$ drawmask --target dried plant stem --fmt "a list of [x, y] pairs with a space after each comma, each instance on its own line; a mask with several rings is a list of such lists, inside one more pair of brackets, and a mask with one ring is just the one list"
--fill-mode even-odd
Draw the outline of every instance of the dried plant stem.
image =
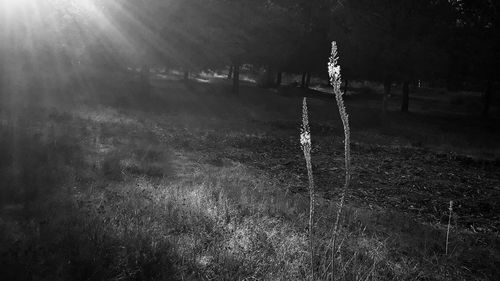
[[308, 176], [309, 188], [310, 201], [309, 218], [309, 231], [310, 253], [311, 273], [311, 277], [313, 281], [314, 279], [314, 218], [315, 196], [315, 192], [311, 158], [311, 139], [308, 118], [307, 104], [307, 100], [305, 97], [303, 100], [302, 121], [302, 125], [300, 139], [305, 159]]
[[449, 236], [451, 225], [451, 221], [453, 209], [453, 201], [450, 201], [449, 206], [449, 214], [447, 230], [446, 238], [445, 253], [447, 256], [448, 254]]
[[309, 160], [306, 160], [306, 164], [308, 172], [309, 185], [310, 201], [309, 224], [309, 229], [310, 251], [310, 256], [311, 268], [312, 280], [314, 280], [314, 216], [315, 208], [314, 210], [315, 198], [314, 200], [315, 194], [314, 185], [312, 171], [312, 165], [310, 159], [310, 154], [305, 154], [306, 159], [309, 158]]
[[338, 59], [336, 42], [332, 42], [332, 51], [329, 63], [328, 64], [328, 69], [330, 78], [330, 82], [333, 87], [333, 91], [336, 99], [337, 105], [344, 129], [344, 140], [345, 162], [345, 180], [340, 202], [338, 208], [335, 222], [332, 237], [332, 251], [331, 255], [332, 261], [332, 281], [335, 277], [335, 264], [336, 242], [341, 214], [344, 206], [347, 192], [350, 184], [351, 172], [350, 140], [350, 134], [349, 121], [344, 102], [340, 88], [341, 84], [340, 66], [337, 63]]

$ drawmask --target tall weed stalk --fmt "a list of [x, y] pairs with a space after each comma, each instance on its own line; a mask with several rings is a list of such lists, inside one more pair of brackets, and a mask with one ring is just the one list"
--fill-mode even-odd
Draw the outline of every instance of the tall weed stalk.
[[302, 125], [301, 129], [300, 140], [306, 163], [306, 166], [308, 174], [309, 188], [310, 198], [309, 221], [309, 233], [310, 251], [311, 273], [311, 277], [314, 281], [314, 231], [314, 216], [315, 194], [314, 182], [312, 170], [311, 151], [311, 138], [308, 117], [307, 100], [304, 96], [303, 100], [302, 115]]
[[336, 42], [334, 40], [332, 43], [331, 56], [328, 65], [328, 69], [330, 80], [330, 84], [332, 85], [334, 94], [336, 99], [337, 105], [344, 129], [345, 172], [345, 181], [337, 213], [333, 231], [331, 244], [332, 248], [331, 250], [332, 266], [332, 280], [334, 280], [335, 274], [335, 265], [336, 241], [338, 234], [339, 223], [343, 207], [345, 203], [346, 195], [350, 184], [351, 172], [350, 140], [350, 133], [349, 120], [344, 103], [343, 94], [340, 88], [341, 84], [341, 80], [340, 65], [338, 65], [338, 54]]
[[453, 209], [453, 201], [450, 201], [449, 204], [449, 213], [447, 229], [446, 237], [445, 254], [448, 255], [448, 253], [449, 237], [451, 225], [451, 221]]

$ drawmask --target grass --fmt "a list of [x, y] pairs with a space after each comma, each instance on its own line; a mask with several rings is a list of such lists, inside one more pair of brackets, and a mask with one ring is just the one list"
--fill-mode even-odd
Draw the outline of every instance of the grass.
[[[2, 113], [1, 168], [2, 189], [0, 216], [0, 276], [3, 280], [303, 280], [310, 277], [308, 232], [309, 202], [305, 190], [307, 179], [301, 155], [297, 129], [301, 99], [280, 97], [267, 90], [260, 90], [244, 83], [239, 99], [229, 95], [230, 86], [223, 83], [183, 83], [155, 80], [152, 99], [146, 100], [114, 82], [86, 97], [84, 103], [55, 108], [34, 106], [10, 108]], [[465, 214], [460, 212], [459, 203], [476, 198], [474, 186], [479, 185], [490, 191], [498, 179], [484, 167], [466, 166], [470, 173], [482, 175], [454, 205], [447, 255], [445, 255], [448, 214], [447, 204], [436, 204], [443, 219], [433, 220], [398, 205], [385, 205], [367, 195], [368, 203], [358, 195], [374, 190], [382, 194], [394, 188], [391, 176], [386, 176], [387, 185], [375, 184], [379, 174], [392, 171], [381, 159], [409, 153], [410, 179], [403, 187], [416, 183], [419, 177], [427, 177], [426, 171], [418, 171], [418, 165], [441, 165], [432, 144], [425, 153], [418, 148], [401, 149], [401, 143], [411, 145], [411, 129], [400, 125], [406, 120], [395, 119], [388, 129], [374, 121], [363, 101], [347, 100], [353, 132], [353, 164], [374, 167], [378, 163], [381, 171], [354, 168], [367, 174], [371, 189], [363, 185], [363, 174], [353, 173], [353, 192], [341, 217], [338, 238], [340, 251], [336, 261], [336, 280], [494, 280], [498, 274], [499, 239], [495, 232], [475, 233], [461, 222]], [[316, 280], [328, 279], [329, 242], [336, 213], [336, 196], [343, 186], [341, 167], [343, 162], [340, 120], [335, 117], [331, 102], [309, 99], [311, 131], [319, 148], [312, 148], [313, 168], [317, 173], [318, 198], [315, 236]], [[438, 202], [449, 202], [447, 196], [436, 182], [431, 191]], [[450, 177], [450, 185], [461, 186], [460, 178]], [[424, 123], [416, 113], [411, 126]], [[454, 173], [463, 165], [449, 162]], [[445, 139], [440, 142], [447, 147], [455, 147]], [[463, 134], [449, 126], [450, 134]], [[326, 192], [332, 185], [338, 187], [332, 192]], [[398, 134], [399, 142], [392, 138]]]

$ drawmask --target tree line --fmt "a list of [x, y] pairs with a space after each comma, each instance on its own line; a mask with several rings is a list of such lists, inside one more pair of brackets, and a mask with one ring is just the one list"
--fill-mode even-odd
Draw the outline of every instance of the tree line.
[[[391, 86], [397, 83], [402, 85], [403, 93], [401, 111], [408, 111], [410, 85], [420, 80], [445, 85], [451, 90], [466, 89], [481, 90], [484, 94], [484, 112], [487, 116], [495, 85], [499, 82], [497, 72], [499, 59], [498, 2], [488, 0], [233, 0], [93, 0], [94, 8], [85, 15], [67, 8], [43, 16], [39, 25], [20, 24], [19, 30], [37, 35], [32, 38], [20, 38], [7, 30], [13, 26], [0, 26], [2, 41], [16, 44], [4, 44], [0, 50], [0, 60], [9, 62], [13, 65], [27, 57], [26, 53], [44, 66], [51, 65], [43, 60], [55, 57], [64, 65], [91, 64], [109, 68], [140, 67], [146, 84], [150, 67], [156, 66], [182, 70], [188, 78], [189, 73], [205, 69], [230, 69], [234, 93], [239, 91], [239, 73], [242, 65], [252, 65], [266, 70], [268, 84], [281, 85], [282, 72], [302, 75], [301, 85], [307, 86], [311, 76], [327, 78], [325, 63], [329, 54], [330, 41], [337, 41], [346, 85], [354, 79], [377, 81], [384, 84], [383, 109], [387, 107], [387, 98], [391, 93]], [[38, 63], [24, 59], [32, 67]], [[0, 73], [7, 72], [4, 66]]]

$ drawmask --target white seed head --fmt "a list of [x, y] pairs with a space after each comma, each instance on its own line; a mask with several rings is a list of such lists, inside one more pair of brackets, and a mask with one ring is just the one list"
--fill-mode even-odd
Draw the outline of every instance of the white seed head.
[[311, 144], [311, 139], [310, 132], [308, 131], [302, 131], [300, 135], [300, 142], [302, 146], [310, 146]]
[[302, 124], [300, 138], [300, 142], [303, 147], [310, 147], [311, 143], [311, 138], [309, 126], [308, 116], [307, 101], [307, 100], [304, 96], [303, 100], [302, 115]]
[[330, 77], [332, 77], [335, 81], [340, 75], [340, 66], [336, 66], [333, 64], [329, 64], [329, 73]]
[[328, 63], [328, 69], [330, 80], [331, 83], [334, 88], [339, 87], [340, 87], [341, 79], [341, 69], [339, 64], [338, 66], [338, 59], [337, 46], [335, 41], [333, 41], [332, 44], [331, 56]]

